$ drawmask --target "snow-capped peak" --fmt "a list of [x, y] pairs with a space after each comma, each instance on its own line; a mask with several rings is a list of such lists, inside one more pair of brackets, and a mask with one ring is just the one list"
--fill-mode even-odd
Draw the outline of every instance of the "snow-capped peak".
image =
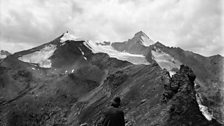
[[134, 36], [135, 37], [147, 36], [148, 37], [143, 31], [141, 31], [137, 32]]
[[61, 44], [62, 43], [68, 40], [77, 40], [79, 38], [77, 37], [76, 36], [72, 34], [67, 31], [67, 32], [63, 34], [63, 35], [60, 39]]
[[154, 42], [154, 41], [149, 38], [143, 31], [140, 31], [135, 34], [133, 39], [138, 39], [142, 42], [140, 43], [143, 44], [145, 46], [149, 46], [155, 43]]

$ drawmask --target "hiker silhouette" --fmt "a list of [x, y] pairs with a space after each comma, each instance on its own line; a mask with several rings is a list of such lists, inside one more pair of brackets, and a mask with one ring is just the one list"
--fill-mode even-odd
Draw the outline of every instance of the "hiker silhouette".
[[120, 97], [115, 97], [112, 102], [111, 106], [106, 109], [106, 111], [104, 111], [102, 117], [101, 117], [99, 126], [125, 126], [124, 113], [119, 107], [120, 107], [120, 103], [121, 103]]

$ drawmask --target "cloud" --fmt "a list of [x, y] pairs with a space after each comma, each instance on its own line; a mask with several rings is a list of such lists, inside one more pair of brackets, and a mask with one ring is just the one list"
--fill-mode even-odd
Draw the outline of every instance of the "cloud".
[[[15, 1], [11, 0], [7, 1], [0, 0], [1, 9], [0, 14], [1, 15], [0, 22], [0, 28], [1, 26], [0, 35], [0, 39], [1, 43], [10, 43], [9, 46], [13, 44], [20, 44], [34, 46], [44, 43], [53, 39], [68, 29], [66, 24], [70, 19], [73, 16], [78, 13], [81, 13], [81, 9], [74, 5], [74, 2], [66, 2], [61, 0], [57, 1], [50, 0], [46, 1], [31, 0]], [[15, 48], [15, 50], [19, 50], [20, 49]], [[0, 47], [3, 48], [5, 47]]]
[[[19, 0], [21, 1], [6, 0], [8, 1], [0, 0], [1, 9], [0, 14], [1, 15], [0, 24], [1, 29], [0, 40], [1, 43], [20, 44], [25, 45], [30, 47], [39, 45], [55, 38], [64, 32], [68, 30], [83, 38], [95, 40], [125, 41], [133, 36], [138, 31], [143, 30], [151, 38], [156, 41], [160, 41], [166, 45], [171, 46], [178, 46], [184, 49], [196, 52], [207, 56], [219, 53], [220, 54], [224, 55], [221, 34], [221, 7], [221, 0], [212, 1], [210, 0], [141, 0], [87, 0], [83, 1], [77, 0], [70, 1], [60, 0]], [[21, 49], [14, 47], [9, 51], [17, 51]]]

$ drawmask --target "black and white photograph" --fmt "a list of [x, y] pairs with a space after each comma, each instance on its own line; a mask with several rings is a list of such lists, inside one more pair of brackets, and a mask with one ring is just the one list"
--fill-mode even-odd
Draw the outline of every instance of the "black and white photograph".
[[224, 126], [224, 0], [0, 0], [0, 126]]

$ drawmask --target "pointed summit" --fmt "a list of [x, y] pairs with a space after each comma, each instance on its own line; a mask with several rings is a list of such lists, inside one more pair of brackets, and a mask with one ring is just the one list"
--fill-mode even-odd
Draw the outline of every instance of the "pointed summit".
[[140, 31], [136, 33], [132, 39], [135, 40], [139, 41], [137, 40], [139, 40], [141, 44], [145, 46], [149, 46], [153, 44], [154, 44], [154, 40], [153, 42], [143, 31]]
[[68, 40], [74, 40], [74, 41], [78, 39], [78, 37], [76, 37], [76, 36], [72, 34], [67, 31], [68, 32], [64, 33], [60, 40], [61, 44], [62, 43]]
[[134, 36], [135, 37], [147, 36], [148, 37], [143, 31], [141, 31], [137, 32]]

